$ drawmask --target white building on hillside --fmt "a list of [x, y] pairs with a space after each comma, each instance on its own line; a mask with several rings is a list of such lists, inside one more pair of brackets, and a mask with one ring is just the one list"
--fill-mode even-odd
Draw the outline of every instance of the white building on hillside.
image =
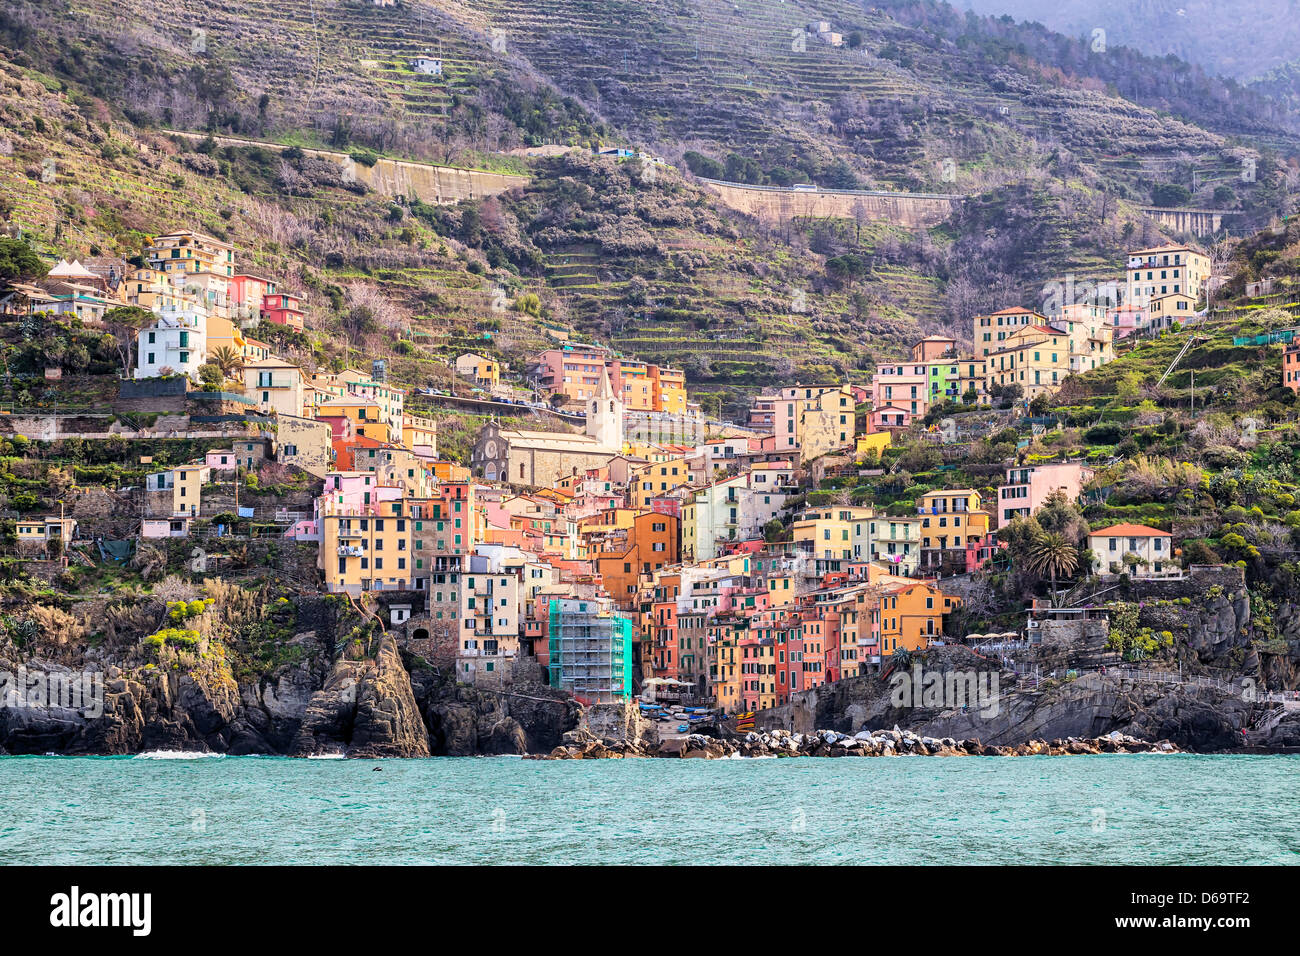
[[160, 311], [156, 323], [137, 332], [138, 354], [134, 377], [138, 379], [157, 377], [167, 374], [183, 374], [197, 380], [198, 369], [206, 360], [206, 312], [193, 308]]

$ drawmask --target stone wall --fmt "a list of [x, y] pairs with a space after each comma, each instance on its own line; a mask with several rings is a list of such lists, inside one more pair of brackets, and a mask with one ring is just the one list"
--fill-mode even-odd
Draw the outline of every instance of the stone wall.
[[[302, 149], [304, 154], [337, 163], [350, 176], [382, 195], [393, 197], [416, 197], [427, 203], [445, 204], [497, 195], [513, 188], [522, 188], [531, 181], [525, 176], [489, 172], [382, 158], [371, 166], [356, 162], [346, 153], [315, 149]], [[252, 146], [280, 152], [288, 148], [282, 145], [221, 136], [213, 138], [221, 146]], [[206, 139], [205, 134], [173, 133], [197, 140]]]
[[[560, 478], [582, 473], [587, 470], [604, 466], [613, 456], [609, 453], [596, 453], [574, 452], [560, 450], [522, 449], [510, 447], [507, 461], [507, 474], [498, 476], [498, 480], [541, 487], [552, 487]], [[524, 477], [520, 479], [520, 467], [522, 463]], [[563, 435], [557, 435], [557, 439], [563, 439]]]
[[641, 717], [639, 704], [634, 700], [595, 704], [585, 710], [580, 724], [580, 728], [603, 740], [612, 740], [619, 743], [639, 742], [644, 743], [658, 743], [658, 725]]
[[957, 210], [965, 197], [956, 195], [872, 192], [803, 191], [781, 188], [748, 186], [703, 179], [707, 188], [719, 196], [726, 205], [764, 221], [781, 222], [797, 218], [837, 218], [885, 221], [911, 228], [929, 227], [945, 220]]
[[1175, 233], [1188, 233], [1201, 237], [1207, 236], [1219, 231], [1221, 227], [1223, 212], [1216, 210], [1177, 208], [1143, 207], [1141, 210], [1143, 214], [1155, 220], [1164, 228]]
[[146, 414], [160, 412], [180, 414], [185, 412], [187, 405], [186, 397], [182, 394], [178, 395], [157, 397], [136, 397], [130, 398], [120, 397], [112, 403], [113, 410], [120, 414]]
[[187, 393], [189, 385], [187, 378], [179, 377], [168, 378], [122, 379], [118, 385], [118, 394], [120, 399], [132, 399], [174, 397], [184, 397]]

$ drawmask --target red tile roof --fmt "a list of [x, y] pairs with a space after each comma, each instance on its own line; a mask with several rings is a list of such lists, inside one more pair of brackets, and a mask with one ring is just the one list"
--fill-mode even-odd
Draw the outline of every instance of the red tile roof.
[[1133, 537], [1154, 536], [1172, 537], [1171, 533], [1139, 524], [1123, 523], [1089, 532], [1090, 536], [1101, 536], [1105, 535], [1118, 537], [1123, 536]]

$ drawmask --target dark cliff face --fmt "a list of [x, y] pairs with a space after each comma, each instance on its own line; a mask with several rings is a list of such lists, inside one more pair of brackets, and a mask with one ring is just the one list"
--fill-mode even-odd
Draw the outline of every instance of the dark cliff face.
[[923, 718], [910, 726], [922, 735], [976, 737], [986, 743], [1000, 745], [1022, 744], [1032, 739], [1102, 736], [1115, 731], [1149, 741], [1169, 740], [1183, 749], [1205, 751], [1234, 749], [1243, 745], [1241, 730], [1249, 723], [1252, 706], [1237, 696], [1207, 687], [1130, 682], [1099, 674], [1090, 674], [1043, 692], [1010, 694], [996, 714], [986, 717], [974, 710], [964, 713], [948, 711]]
[[534, 681], [541, 673], [524, 671], [523, 678], [495, 690], [459, 685], [414, 657], [404, 659], [397, 637], [377, 630], [360, 640], [355, 629], [341, 642], [340, 608], [324, 599], [302, 599], [288, 616], [294, 623], [286, 643], [294, 649], [293, 659], [259, 675], [236, 678], [223, 653], [188, 660], [186, 666], [148, 666], [126, 653], [114, 662], [88, 648], [64, 654], [61, 664], [0, 649], [0, 673], [90, 670], [103, 678], [103, 708], [51, 708], [36, 706], [0, 706], [0, 754], [124, 755], [153, 750], [201, 750], [237, 755], [260, 754], [300, 756], [334, 753], [360, 757], [546, 753], [559, 744], [564, 733], [577, 725], [581, 710], [571, 697]]
[[564, 734], [578, 726], [582, 708], [570, 696], [534, 680], [518, 680], [502, 685], [477, 687], [460, 684], [428, 667], [417, 667], [411, 673], [417, 703], [429, 729], [431, 750], [434, 755], [458, 756], [505, 754], [546, 753], [559, 744]]
[[1278, 650], [1285, 648], [1285, 653], [1262, 655], [1262, 669], [1268, 687], [1300, 689], [1300, 594], [1281, 592], [1285, 595], [1278, 603], [1275, 619], [1277, 638], [1282, 643]]
[[[1013, 673], [1000, 673], [997, 664], [962, 647], [943, 647], [917, 656], [907, 667], [885, 679], [874, 677], [851, 678], [795, 695], [793, 702], [759, 715], [759, 728], [785, 728], [804, 733], [825, 729], [849, 734], [894, 726], [926, 736], [977, 739], [988, 745], [1017, 746], [1033, 740], [1100, 737], [1115, 731], [1150, 741], [1169, 740], [1183, 749], [1205, 751], [1235, 749], [1243, 745], [1242, 731], [1258, 714], [1243, 694], [1208, 686], [1150, 683], [1119, 679], [1115, 674], [1088, 673], [1069, 681], [1045, 681], [1041, 688], [1017, 690]], [[965, 708], [947, 699], [927, 700], [922, 694], [910, 699], [899, 693], [900, 679], [914, 673], [948, 675], [961, 672], [985, 688], [996, 687], [994, 695], [971, 700]]]

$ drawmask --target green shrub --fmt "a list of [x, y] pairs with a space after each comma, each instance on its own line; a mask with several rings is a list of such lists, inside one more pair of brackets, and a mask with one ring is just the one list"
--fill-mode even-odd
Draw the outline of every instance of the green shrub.
[[185, 621], [203, 614], [213, 602], [209, 599], [198, 599], [191, 601], [171, 601], [167, 602], [168, 619], [173, 622], [178, 623]]

